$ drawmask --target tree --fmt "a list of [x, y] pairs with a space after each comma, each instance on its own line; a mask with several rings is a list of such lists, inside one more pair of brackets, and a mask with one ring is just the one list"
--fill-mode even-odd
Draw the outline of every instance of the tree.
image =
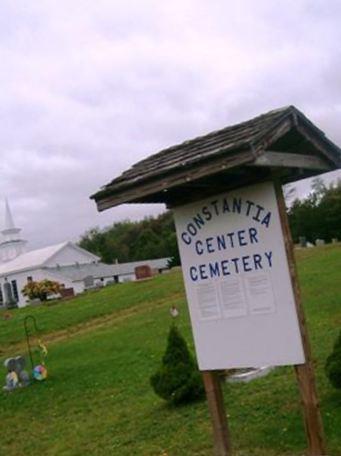
[[137, 222], [127, 220], [115, 223], [111, 226], [104, 229], [92, 228], [82, 235], [80, 240], [79, 245], [89, 251], [101, 257], [102, 261], [109, 264], [114, 262], [116, 259], [120, 262], [134, 261], [152, 259], [164, 257], [173, 257], [172, 265], [179, 265], [180, 261], [175, 231], [175, 226], [171, 212], [168, 211], [156, 217], [149, 217]]
[[159, 369], [155, 374], [151, 376], [150, 381], [155, 393], [167, 401], [175, 405], [183, 403], [187, 403], [204, 397], [204, 388], [201, 375], [192, 356], [189, 351], [185, 341], [174, 324], [170, 328], [168, 338], [166, 351], [162, 359], [162, 363]]
[[341, 330], [339, 335], [335, 342], [332, 352], [327, 359], [325, 367], [325, 370], [331, 384], [336, 388], [341, 389]]
[[321, 179], [314, 179], [312, 186], [313, 191], [303, 200], [296, 199], [291, 206], [288, 212], [289, 220], [293, 238], [296, 243], [300, 236], [305, 236], [308, 241], [313, 242], [318, 238], [330, 241], [334, 238], [341, 239], [341, 181], [326, 186]]
[[39, 299], [42, 301], [46, 301], [49, 295], [57, 294], [60, 292], [61, 286], [58, 282], [45, 279], [41, 281], [31, 281], [26, 284], [22, 290], [23, 295], [29, 298], [30, 300], [35, 299]]

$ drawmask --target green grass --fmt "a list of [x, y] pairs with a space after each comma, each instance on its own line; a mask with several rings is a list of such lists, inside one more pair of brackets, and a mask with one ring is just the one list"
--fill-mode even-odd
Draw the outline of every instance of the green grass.
[[109, 286], [99, 290], [88, 292], [71, 300], [62, 302], [56, 301], [41, 306], [10, 310], [2, 313], [9, 316], [9, 320], [0, 317], [0, 353], [7, 351], [9, 347], [24, 340], [23, 321], [28, 314], [37, 317], [40, 334], [46, 334], [58, 331], [73, 331], [88, 322], [115, 314], [119, 312], [136, 309], [142, 306], [158, 304], [168, 300], [170, 296], [180, 296], [183, 292], [183, 285], [177, 274], [165, 274], [160, 276], [153, 283], [151, 287], [151, 281], [133, 282]]
[[[156, 369], [163, 353], [170, 321], [169, 306], [174, 303], [180, 308], [180, 328], [193, 350], [193, 344], [180, 273], [172, 273], [141, 283], [132, 283], [109, 287], [98, 292], [88, 294], [64, 303], [12, 311], [12, 319], [6, 320], [0, 319], [0, 340], [3, 360], [8, 354], [17, 354], [24, 349], [22, 321], [27, 314], [35, 315], [49, 345], [48, 367], [50, 376], [48, 380], [10, 394], [0, 392], [1, 428], [0, 455], [13, 456], [42, 454], [74, 456], [78, 455], [161, 456], [211, 455], [212, 451], [211, 427], [206, 403], [202, 402], [178, 408], [169, 407], [153, 393], [149, 385], [149, 377]], [[277, 368], [266, 377], [247, 384], [224, 385], [224, 394], [236, 456], [302, 455], [306, 447], [296, 382], [292, 368]], [[341, 326], [341, 295], [340, 291], [341, 247], [335, 246], [299, 251], [297, 256], [304, 303], [311, 339], [321, 406], [330, 456], [341, 456], [341, 391], [332, 390], [323, 372], [325, 359]]]

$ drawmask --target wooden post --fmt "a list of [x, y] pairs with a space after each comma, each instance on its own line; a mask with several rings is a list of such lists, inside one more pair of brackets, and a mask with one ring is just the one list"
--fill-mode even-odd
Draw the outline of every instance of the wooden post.
[[212, 421], [214, 438], [214, 442], [215, 456], [231, 456], [231, 448], [229, 432], [223, 397], [221, 385], [218, 371], [204, 371], [202, 372], [206, 393], [207, 399]]
[[327, 455], [322, 421], [319, 406], [315, 383], [314, 370], [312, 362], [310, 346], [302, 303], [300, 289], [297, 276], [296, 265], [294, 254], [293, 244], [286, 211], [285, 202], [281, 186], [279, 182], [275, 180], [275, 186], [277, 201], [287, 256], [290, 274], [293, 287], [296, 307], [301, 335], [305, 358], [305, 363], [300, 365], [295, 365], [295, 370], [300, 392], [303, 411], [305, 428], [308, 444], [308, 456], [320, 456]]

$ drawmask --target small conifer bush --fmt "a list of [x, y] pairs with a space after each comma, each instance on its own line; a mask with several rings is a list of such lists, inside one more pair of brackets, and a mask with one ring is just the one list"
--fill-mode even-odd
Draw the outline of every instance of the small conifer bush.
[[184, 339], [174, 323], [170, 329], [168, 338], [166, 351], [162, 359], [162, 363], [159, 369], [155, 374], [151, 376], [150, 381], [155, 393], [167, 401], [176, 405], [191, 402], [204, 396], [204, 388], [201, 375], [191, 354]]
[[329, 379], [331, 384], [336, 388], [341, 388], [341, 330], [339, 335], [335, 342], [334, 347], [332, 352], [327, 359], [325, 368], [327, 376]]

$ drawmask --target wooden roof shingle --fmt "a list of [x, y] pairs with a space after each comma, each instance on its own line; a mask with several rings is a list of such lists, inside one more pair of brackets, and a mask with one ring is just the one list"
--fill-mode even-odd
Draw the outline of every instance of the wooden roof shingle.
[[[297, 147], [312, 154], [313, 149], [315, 155], [323, 157], [326, 165], [325, 170], [340, 168], [341, 156], [340, 149], [325, 136], [323, 132], [312, 123], [297, 109], [293, 106], [288, 106], [258, 116], [250, 120], [218, 130], [160, 151], [137, 163], [114, 179], [95, 194], [90, 197], [97, 202], [99, 210], [126, 202], [168, 202], [172, 195], [168, 192], [173, 190], [189, 181], [193, 182], [226, 170], [253, 163], [272, 146], [277, 144], [277, 149], [290, 153], [294, 152], [302, 153]], [[294, 130], [295, 136], [289, 135]]]

